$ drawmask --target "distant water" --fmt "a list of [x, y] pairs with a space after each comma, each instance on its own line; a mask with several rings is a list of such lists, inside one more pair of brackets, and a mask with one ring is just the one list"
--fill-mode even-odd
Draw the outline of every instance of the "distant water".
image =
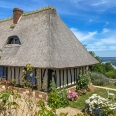
[[105, 61], [116, 61], [116, 57], [100, 57], [99, 56], [100, 60]]
[[[116, 68], [116, 66], [111, 64], [114, 68], [115, 70]], [[107, 63], [107, 60], [106, 62], [102, 62], [103, 64]]]
[[[112, 61], [115, 61], [116, 63], [116, 57], [99, 57], [103, 64], [104, 63]], [[116, 69], [116, 66], [111, 64], [115, 69]]]
[[115, 70], [116, 68], [116, 66], [112, 65], [114, 68]]

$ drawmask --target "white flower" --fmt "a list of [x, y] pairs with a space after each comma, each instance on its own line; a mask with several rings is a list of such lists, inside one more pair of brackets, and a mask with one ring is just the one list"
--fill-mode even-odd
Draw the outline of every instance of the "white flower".
[[95, 110], [95, 107], [98, 107], [103, 110], [105, 111], [107, 110], [103, 108], [106, 107], [107, 107], [111, 110], [115, 110], [116, 108], [116, 103], [112, 104], [110, 103], [108, 99], [102, 97], [97, 95], [98, 94], [94, 94], [90, 97], [88, 97], [90, 98], [86, 100], [85, 103], [89, 105], [89, 109], [91, 112], [94, 108]]

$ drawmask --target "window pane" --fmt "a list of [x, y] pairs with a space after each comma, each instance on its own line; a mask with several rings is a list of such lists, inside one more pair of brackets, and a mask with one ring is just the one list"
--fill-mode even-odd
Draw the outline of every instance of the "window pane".
[[6, 67], [0, 67], [0, 77], [6, 78], [6, 75], [7, 71]]
[[33, 84], [35, 84], [35, 80], [36, 82], [35, 78], [35, 74], [34, 71], [31, 77], [30, 75], [32, 72], [31, 71], [27, 71], [27, 80]]
[[6, 44], [20, 44], [20, 41], [18, 37], [16, 36], [12, 36], [8, 38], [8, 43]]
[[13, 44], [13, 38], [10, 38], [8, 44]]
[[3, 77], [6, 78], [6, 75], [7, 71], [6, 67], [3, 67]]
[[0, 77], [3, 77], [3, 67], [0, 67]]
[[19, 39], [15, 39], [15, 43], [13, 44], [20, 44], [20, 43]]

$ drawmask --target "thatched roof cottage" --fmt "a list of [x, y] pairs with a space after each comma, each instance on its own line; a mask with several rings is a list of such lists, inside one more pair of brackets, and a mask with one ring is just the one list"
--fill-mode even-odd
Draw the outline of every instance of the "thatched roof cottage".
[[[65, 24], [58, 15], [54, 7], [48, 7], [35, 11], [27, 13], [23, 13], [22, 9], [16, 8], [13, 9], [13, 18], [10, 18], [3, 20], [0, 21], [0, 49], [2, 49], [2, 51], [0, 55], [2, 57], [0, 61], [0, 76], [7, 79], [16, 79], [17, 81], [16, 83], [21, 85], [22, 83], [21, 76], [22, 78], [22, 69], [27, 65], [25, 64], [29, 63], [34, 66], [36, 70], [39, 70], [39, 73], [40, 79], [36, 82], [39, 86], [44, 78], [49, 88], [50, 81], [53, 77], [55, 81], [58, 88], [62, 86], [64, 81], [66, 82], [67, 86], [71, 85], [76, 83], [76, 79], [78, 76], [80, 68], [84, 72], [87, 67], [97, 63], [99, 62], [92, 56], [91, 56], [85, 48]], [[35, 75], [36, 77], [36, 72], [35, 70], [34, 77]]]

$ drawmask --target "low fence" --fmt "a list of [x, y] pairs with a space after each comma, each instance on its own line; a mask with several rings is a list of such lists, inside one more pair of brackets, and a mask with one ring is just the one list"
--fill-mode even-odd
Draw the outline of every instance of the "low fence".
[[115, 83], [116, 81], [116, 79], [109, 79], [109, 82]]

